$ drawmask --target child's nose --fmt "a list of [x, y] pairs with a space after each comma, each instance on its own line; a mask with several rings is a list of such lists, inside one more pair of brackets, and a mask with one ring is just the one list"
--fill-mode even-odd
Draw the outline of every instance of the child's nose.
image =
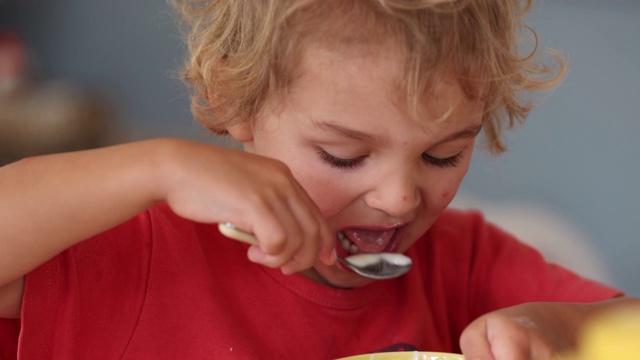
[[417, 183], [410, 174], [396, 174], [392, 177], [382, 177], [365, 196], [365, 202], [371, 208], [383, 211], [391, 216], [400, 218], [405, 216], [415, 210], [421, 202], [421, 195], [419, 187]]

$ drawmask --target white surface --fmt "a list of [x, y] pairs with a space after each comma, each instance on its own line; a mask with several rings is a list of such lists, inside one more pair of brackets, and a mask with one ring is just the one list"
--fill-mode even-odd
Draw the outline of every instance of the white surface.
[[611, 282], [611, 275], [603, 260], [593, 248], [591, 239], [572, 222], [569, 217], [558, 213], [548, 208], [522, 202], [493, 201], [477, 196], [460, 192], [453, 201], [451, 206], [455, 208], [480, 210], [484, 215], [486, 219], [512, 234], [521, 241], [538, 249], [551, 262], [556, 263], [572, 270], [584, 276], [607, 283]]

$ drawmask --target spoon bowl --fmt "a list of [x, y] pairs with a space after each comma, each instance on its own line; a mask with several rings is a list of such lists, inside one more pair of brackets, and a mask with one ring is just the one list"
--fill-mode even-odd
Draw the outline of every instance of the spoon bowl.
[[[408, 257], [402, 254], [396, 253], [386, 253], [364, 253], [348, 256], [344, 258], [338, 256], [338, 261], [344, 266], [361, 276], [373, 279], [388, 279], [398, 277], [408, 272], [412, 265], [412, 260]], [[219, 229], [222, 234], [230, 238], [244, 242], [252, 245], [256, 245], [257, 241], [254, 235], [238, 229], [231, 222], [219, 223]]]
[[376, 279], [388, 279], [398, 277], [409, 271], [412, 265], [412, 259], [402, 254], [396, 253], [384, 253], [364, 253], [352, 255], [344, 258], [338, 257], [340, 263], [359, 275], [369, 278]]

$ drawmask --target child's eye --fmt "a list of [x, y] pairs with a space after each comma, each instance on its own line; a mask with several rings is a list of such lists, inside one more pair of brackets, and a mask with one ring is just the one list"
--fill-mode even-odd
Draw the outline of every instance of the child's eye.
[[328, 153], [324, 150], [319, 148], [317, 152], [320, 156], [321, 160], [335, 168], [344, 169], [353, 169], [361, 165], [366, 157], [367, 156], [362, 156], [350, 159], [345, 159], [336, 157]]
[[443, 158], [439, 158], [431, 156], [425, 153], [422, 154], [423, 160], [428, 163], [442, 168], [447, 168], [456, 167], [462, 157], [462, 152], [461, 152], [451, 157]]

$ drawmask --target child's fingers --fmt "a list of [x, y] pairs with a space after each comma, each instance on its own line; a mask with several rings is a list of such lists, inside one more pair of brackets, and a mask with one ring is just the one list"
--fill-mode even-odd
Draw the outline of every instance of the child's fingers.
[[553, 351], [536, 333], [537, 325], [532, 326], [528, 323], [535, 324], [532, 320], [523, 316], [514, 317], [505, 315], [504, 310], [487, 314], [475, 320], [464, 330], [460, 339], [460, 345], [466, 360], [482, 360], [486, 359], [501, 360], [551, 359]]
[[255, 233], [260, 251], [253, 250], [249, 255], [251, 260], [272, 268], [282, 267], [296, 256], [297, 258], [295, 269], [302, 267], [310, 268], [313, 264], [313, 260], [317, 255], [317, 250], [309, 252], [305, 245], [305, 239], [308, 238], [308, 224], [304, 224], [287, 205], [277, 202], [272, 201], [264, 214], [256, 214]]
[[294, 180], [291, 194], [281, 201], [277, 201], [271, 205], [274, 212], [282, 223], [286, 232], [286, 245], [279, 255], [285, 262], [281, 264], [283, 272], [290, 273], [301, 271], [312, 267], [316, 263], [321, 252], [323, 257], [330, 260], [333, 247], [331, 243], [331, 232], [320, 211], [301, 186]]
[[313, 266], [318, 259], [328, 265], [335, 264], [337, 257], [335, 253], [335, 247], [336, 241], [335, 236], [315, 203], [310, 198], [302, 187], [296, 183], [296, 189], [302, 196], [305, 202], [297, 207], [293, 206], [298, 216], [302, 217], [306, 225], [307, 236], [304, 243], [307, 253], [314, 255], [305, 259], [309, 262], [309, 267]]
[[283, 273], [290, 274], [311, 268], [317, 262], [320, 250], [330, 253], [323, 255], [330, 260], [333, 247], [327, 246], [330, 231], [322, 219], [292, 219], [287, 215], [282, 223], [289, 223], [289, 225], [282, 225], [283, 232], [279, 235], [275, 236], [271, 233], [262, 237], [258, 236], [262, 254], [255, 253], [250, 258], [251, 260], [273, 268], [280, 267], [282, 268]]
[[280, 250], [276, 252], [268, 252], [262, 248], [263, 255], [259, 258], [255, 257], [251, 260], [258, 260], [262, 264], [274, 268], [281, 267], [284, 273], [289, 274], [305, 270], [312, 267], [318, 259], [318, 248], [316, 240], [310, 241], [311, 237], [317, 237], [317, 235], [311, 235], [307, 232], [303, 231], [291, 231], [282, 238], [277, 239], [265, 240], [265, 242], [274, 241], [281, 243], [281, 246], [271, 246], [272, 249], [276, 248]]
[[336, 242], [335, 235], [328, 228], [322, 230], [321, 236], [321, 240], [319, 254], [319, 259], [325, 264], [331, 266], [335, 264], [337, 260], [336, 246]]
[[[240, 228], [253, 233], [256, 238], [258, 248], [250, 250], [248, 254], [251, 261], [273, 268], [284, 267], [283, 271], [289, 273], [301, 271], [312, 267], [319, 260], [332, 265], [335, 261], [332, 255], [335, 241], [326, 222], [317, 206], [289, 171], [278, 163], [273, 163], [274, 167], [270, 169], [257, 185], [252, 183], [238, 188], [248, 188], [249, 191], [239, 192], [235, 197], [238, 201], [234, 204], [237, 220], [232, 218], [227, 220], [235, 223]], [[247, 177], [243, 177], [233, 183], [232, 191]]]
[[464, 330], [460, 339], [460, 346], [464, 355], [466, 360], [494, 359], [491, 350], [491, 346], [488, 340], [487, 327], [485, 322], [480, 318], [473, 322]]

